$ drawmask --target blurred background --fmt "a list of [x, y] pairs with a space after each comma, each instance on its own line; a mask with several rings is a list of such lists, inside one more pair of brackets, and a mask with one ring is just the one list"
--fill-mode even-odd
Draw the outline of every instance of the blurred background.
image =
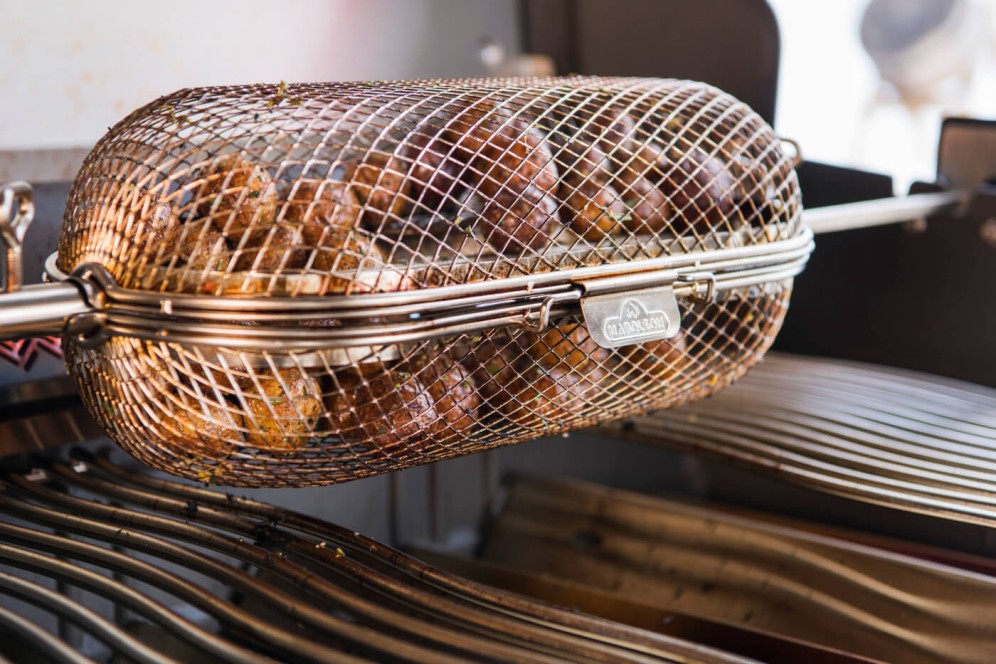
[[[235, 83], [469, 76], [498, 71], [522, 50], [522, 19], [538, 6], [557, 5], [559, 0], [292, 0], [276, 3], [253, 0], [175, 0], [169, 4], [105, 0], [97, 4], [60, 0], [1, 0], [6, 36], [0, 43], [0, 93], [5, 105], [0, 117], [0, 173], [1, 179], [28, 178], [57, 180], [71, 177], [83, 153], [108, 127], [142, 104], [181, 87]], [[989, 0], [844, 0], [828, 3], [770, 0], [781, 34], [776, 124], [779, 133], [800, 140], [807, 158], [891, 173], [902, 190], [914, 178], [931, 176], [939, 121], [943, 114], [996, 115], [996, 2]], [[516, 65], [519, 70], [545, 72], [548, 64], [538, 57]], [[655, 13], [663, 27], [667, 19], [670, 2], [658, 2]], [[660, 62], [655, 75], [668, 76], [668, 63]], [[532, 43], [533, 50], [544, 53], [543, 43]], [[539, 26], [554, 35], [559, 26]]]

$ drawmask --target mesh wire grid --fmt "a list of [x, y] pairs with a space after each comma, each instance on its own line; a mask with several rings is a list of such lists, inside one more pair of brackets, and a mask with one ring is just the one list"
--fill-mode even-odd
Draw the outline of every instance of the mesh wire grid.
[[[317, 296], [336, 298], [449, 286], [791, 239], [802, 233], [800, 196], [790, 158], [764, 121], [736, 99], [704, 84], [670, 80], [571, 77], [539, 80], [508, 79], [254, 86], [184, 90], [138, 110], [111, 130], [83, 164], [67, 208], [57, 265], [67, 272], [84, 263], [100, 263], [121, 287], [138, 291], [246, 298]], [[786, 311], [791, 283], [785, 279], [722, 292], [714, 301], [681, 300], [682, 332], [678, 337], [608, 351], [594, 344], [579, 318], [561, 318], [541, 333], [507, 328], [378, 346], [254, 351], [116, 336], [92, 349], [67, 339], [67, 362], [90, 409], [116, 442], [149, 464], [186, 477], [232, 485], [270, 486], [332, 483], [585, 426], [699, 398], [731, 382], [759, 359], [770, 344]], [[309, 324], [337, 326], [334, 318]]]

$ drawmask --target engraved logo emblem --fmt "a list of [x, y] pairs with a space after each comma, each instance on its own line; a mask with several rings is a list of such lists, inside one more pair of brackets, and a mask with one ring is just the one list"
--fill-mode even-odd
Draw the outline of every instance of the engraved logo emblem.
[[678, 321], [674, 321], [663, 311], [657, 310], [649, 311], [644, 303], [634, 298], [627, 298], [621, 302], [618, 315], [607, 318], [603, 324], [603, 331], [606, 338], [613, 342], [633, 342], [647, 337], [658, 338], [665, 338], [677, 333], [679, 325]]

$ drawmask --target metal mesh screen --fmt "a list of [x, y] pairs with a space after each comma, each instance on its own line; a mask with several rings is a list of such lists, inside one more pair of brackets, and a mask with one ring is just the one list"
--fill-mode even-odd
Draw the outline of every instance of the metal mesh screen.
[[[87, 159], [71, 195], [60, 243], [59, 268], [67, 272], [83, 263], [100, 263], [124, 289], [250, 299], [277, 296], [350, 296], [440, 287], [771, 242], [799, 236], [800, 198], [790, 159], [765, 123], [742, 103], [709, 86], [679, 80], [577, 78], [541, 80], [472, 80], [230, 87], [180, 91], [137, 111], [113, 128]], [[67, 361], [91, 410], [116, 441], [150, 464], [181, 475], [228, 484], [267, 486], [330, 483], [568, 430], [701, 397], [729, 383], [757, 361], [773, 339], [787, 307], [790, 280], [724, 291], [711, 301], [684, 300], [680, 336], [609, 351], [595, 345], [577, 318], [559, 319], [541, 333], [504, 328], [419, 341], [322, 350], [287, 348], [252, 351], [116, 337], [93, 349], [67, 341]], [[334, 318], [308, 324], [337, 326]]]

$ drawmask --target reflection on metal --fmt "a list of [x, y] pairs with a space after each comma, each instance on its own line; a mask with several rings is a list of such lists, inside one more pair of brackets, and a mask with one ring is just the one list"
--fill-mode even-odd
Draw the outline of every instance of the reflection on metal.
[[[864, 657], [893, 662], [990, 662], [996, 630], [990, 615], [996, 579], [982, 575], [817, 534], [718, 511], [574, 481], [543, 478], [518, 478], [492, 526], [483, 555], [486, 561], [553, 576], [625, 600], [732, 627], [785, 636]], [[781, 661], [814, 661], [806, 658]]]

